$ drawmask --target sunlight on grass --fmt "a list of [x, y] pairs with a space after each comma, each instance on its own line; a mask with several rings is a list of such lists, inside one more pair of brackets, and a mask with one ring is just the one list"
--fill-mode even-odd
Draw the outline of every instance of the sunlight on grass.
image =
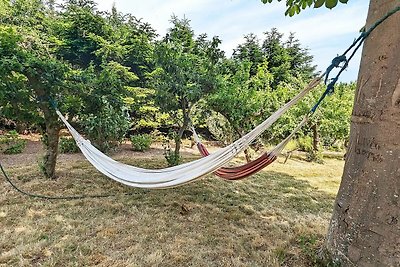
[[[0, 223], [2, 230], [0, 237], [0, 266], [32, 266], [36, 265], [53, 266], [214, 266], [314, 266], [316, 262], [316, 251], [321, 244], [326, 230], [343, 166], [343, 161], [328, 159], [324, 165], [308, 163], [297, 160], [290, 160], [284, 165], [281, 159], [263, 171], [243, 181], [228, 182], [211, 175], [182, 187], [155, 191], [125, 187], [106, 178], [84, 161], [78, 161], [67, 164], [60, 163], [58, 168], [59, 180], [51, 181], [41, 178], [36, 165], [20, 168], [8, 168], [12, 179], [27, 191], [52, 195], [69, 195], [115, 193], [117, 197], [68, 201], [48, 201], [31, 199], [17, 193], [3, 180], [0, 187]], [[166, 166], [162, 157], [154, 159], [135, 159], [124, 157], [120, 161], [144, 167], [157, 168]], [[129, 196], [121, 195], [128, 192]]]

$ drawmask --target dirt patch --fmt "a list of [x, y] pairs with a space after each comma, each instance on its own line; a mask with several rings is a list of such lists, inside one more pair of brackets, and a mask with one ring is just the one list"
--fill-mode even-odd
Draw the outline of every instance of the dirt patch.
[[[40, 140], [40, 135], [34, 134], [28, 135], [20, 135], [21, 138], [27, 140], [27, 145], [22, 154], [8, 155], [0, 154], [0, 160], [3, 166], [8, 167], [13, 167], [37, 164], [40, 160], [45, 151], [42, 143]], [[159, 159], [163, 158], [164, 149], [161, 143], [154, 143], [149, 151], [141, 152], [136, 152], [131, 149], [131, 143], [127, 141], [119, 146], [117, 150], [109, 153], [109, 156], [115, 159], [127, 158], [138, 159]], [[73, 153], [71, 154], [59, 154], [58, 159], [59, 162], [77, 162], [85, 159], [81, 153]], [[195, 147], [191, 147], [190, 142], [185, 142], [181, 149], [183, 157], [196, 155], [200, 155]]]

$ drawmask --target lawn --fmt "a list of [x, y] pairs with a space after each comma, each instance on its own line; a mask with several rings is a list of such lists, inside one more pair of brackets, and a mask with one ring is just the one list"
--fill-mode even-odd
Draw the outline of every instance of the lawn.
[[[41, 178], [34, 152], [25, 155], [25, 164], [15, 164], [18, 156], [2, 156], [1, 161], [12, 178], [19, 186], [27, 191], [51, 195], [116, 194], [108, 198], [65, 201], [53, 201], [28, 198], [16, 192], [2, 179], [0, 183], [0, 266], [297, 266], [317, 266], [316, 255], [322, 243], [329, 221], [335, 195], [337, 191], [344, 161], [336, 159], [327, 159], [324, 164], [309, 163], [297, 158], [290, 159], [283, 165], [284, 158], [280, 158], [265, 170], [242, 181], [228, 182], [212, 175], [180, 187], [164, 190], [148, 190], [129, 188], [112, 181], [96, 171], [80, 154], [60, 156], [58, 167], [58, 180], [52, 181]], [[165, 162], [159, 149], [153, 148], [150, 152], [142, 153], [129, 152], [117, 153], [113, 157], [126, 163], [149, 168], [164, 167]], [[185, 154], [186, 160], [191, 160], [199, 156], [187, 147]]]

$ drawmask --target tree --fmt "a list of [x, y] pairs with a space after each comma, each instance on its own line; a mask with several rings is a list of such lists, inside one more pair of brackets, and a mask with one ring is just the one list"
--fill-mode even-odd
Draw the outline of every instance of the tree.
[[[120, 18], [114, 9], [114, 20], [101, 13], [96, 11], [96, 4], [90, 0], [69, 0], [60, 8], [54, 9], [54, 1], [48, 1], [48, 6], [42, 1], [18, 0], [14, 1], [0, 0], [0, 24], [0, 92], [1, 116], [34, 126], [42, 132], [46, 151], [42, 165], [44, 173], [47, 177], [54, 178], [58, 147], [58, 139], [61, 126], [51, 102], [59, 101], [59, 109], [67, 115], [70, 121], [84, 127], [86, 133], [100, 149], [107, 150], [123, 138], [129, 125], [127, 117], [123, 111], [126, 98], [134, 93], [134, 85], [139, 85], [146, 82], [135, 75], [131, 70], [144, 69], [141, 73], [144, 77], [147, 69], [137, 62], [124, 66], [127, 55], [147, 55], [151, 53], [150, 42], [151, 30], [134, 22], [130, 17], [126, 20]], [[141, 49], [136, 49], [136, 39], [140, 39]]]
[[258, 65], [264, 62], [265, 60], [262, 49], [261, 48], [260, 42], [255, 34], [251, 33], [247, 35], [245, 35], [245, 41], [243, 44], [239, 44], [237, 48], [235, 50], [234, 48], [233, 57], [234, 59], [238, 59], [242, 61], [247, 61], [251, 63], [250, 70], [250, 76], [252, 76], [256, 74], [257, 73]]
[[156, 88], [156, 100], [162, 111], [168, 113], [177, 126], [177, 131], [174, 136], [175, 144], [174, 154], [168, 155], [173, 159], [171, 162], [178, 163], [180, 157], [179, 153], [184, 132], [188, 127], [190, 120], [190, 114], [194, 104], [209, 93], [215, 89], [218, 80], [215, 65], [224, 54], [218, 47], [221, 41], [217, 37], [207, 40], [207, 35], [201, 35], [195, 38], [194, 33], [189, 24], [189, 20], [185, 19], [181, 20], [174, 16], [171, 21], [173, 25], [168, 31], [165, 37], [156, 44], [155, 51], [156, 70], [152, 74], [155, 90]]
[[[223, 77], [217, 90], [209, 95], [206, 100], [208, 108], [222, 115], [228, 123], [224, 130], [225, 142], [227, 137], [232, 136], [236, 139], [243, 136], [247, 132], [252, 129], [261, 120], [267, 116], [272, 109], [270, 104], [278, 106], [280, 101], [281, 105], [287, 99], [277, 98], [278, 90], [272, 90], [270, 86], [273, 77], [269, 72], [265, 60], [263, 64], [256, 65], [256, 73], [252, 75], [254, 63], [248, 60], [225, 59], [220, 66], [220, 73], [223, 73]], [[248, 150], [244, 151], [247, 161], [252, 160]], [[274, 99], [276, 103], [271, 103]], [[261, 119], [254, 119], [256, 117]]]
[[[334, 209], [326, 240], [326, 248], [332, 258], [346, 266], [400, 266], [399, 226], [400, 210], [400, 175], [399, 171], [400, 147], [400, 72], [399, 55], [400, 47], [400, 14], [398, 12], [380, 25], [366, 40], [363, 49], [351, 125], [350, 140], [342, 182], [334, 205]], [[367, 29], [388, 12], [399, 6], [399, 2], [395, 0], [382, 1], [378, 0], [371, 0], [366, 25]], [[286, 1], [289, 7], [295, 1]], [[326, 3], [337, 2], [326, 0]]]
[[51, 22], [45, 17], [45, 6], [39, 1], [28, 1], [20, 0], [6, 5], [6, 14], [1, 19], [3, 26], [0, 27], [0, 75], [2, 82], [0, 87], [4, 94], [0, 101], [5, 116], [15, 118], [21, 122], [27, 122], [36, 124], [43, 134], [43, 140], [46, 147], [46, 151], [42, 165], [44, 173], [47, 177], [54, 178], [56, 160], [58, 149], [58, 137], [60, 126], [58, 119], [49, 102], [58, 93], [65, 92], [65, 78], [69, 70], [69, 65], [54, 56], [54, 47], [57, 47], [56, 40], [49, 27], [42, 27], [43, 25], [48, 26]]
[[[352, 118], [350, 144], [342, 181], [334, 207], [334, 211], [327, 237], [327, 248], [334, 257], [344, 262], [348, 260], [356, 265], [363, 266], [400, 266], [399, 228], [400, 208], [399, 194], [400, 186], [400, 174], [398, 169], [400, 156], [400, 115], [400, 67], [399, 63], [400, 39], [399, 27], [400, 23], [400, 14], [397, 13], [381, 25], [365, 42], [357, 86], [356, 99]], [[367, 22], [367, 28], [390, 10], [399, 6], [398, 1], [383, 1], [371, 0]]]

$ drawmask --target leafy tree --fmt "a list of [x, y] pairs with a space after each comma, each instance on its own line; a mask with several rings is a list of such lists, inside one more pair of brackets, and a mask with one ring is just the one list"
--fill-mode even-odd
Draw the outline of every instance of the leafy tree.
[[217, 84], [218, 76], [215, 70], [215, 64], [223, 54], [218, 47], [220, 41], [217, 37], [207, 40], [205, 35], [201, 35], [196, 39], [193, 31], [187, 19], [179, 19], [173, 15], [171, 21], [173, 25], [168, 31], [166, 35], [161, 41], [157, 42], [155, 49], [155, 55], [156, 69], [151, 75], [156, 92], [156, 102], [160, 107], [162, 111], [168, 113], [171, 118], [177, 126], [177, 131], [175, 134], [175, 148], [172, 156], [178, 160], [182, 136], [190, 121], [190, 114], [194, 104], [206, 95], [214, 90]]
[[244, 43], [238, 45], [237, 49], [234, 49], [233, 58], [240, 60], [248, 60], [251, 64], [250, 76], [256, 75], [260, 64], [268, 63], [268, 70], [273, 76], [273, 80], [271, 84], [272, 88], [276, 88], [281, 83], [290, 83], [295, 82], [292, 78], [308, 81], [315, 75], [315, 66], [312, 65], [312, 58], [307, 49], [301, 47], [299, 40], [295, 38], [294, 32], [290, 34], [287, 40], [283, 40], [283, 34], [279, 32], [276, 28], [272, 28], [271, 30], [264, 33], [264, 39], [261, 44], [257, 36], [253, 34], [246, 35]]
[[[0, 19], [1, 25], [0, 62], [1, 88], [1, 112], [4, 117], [37, 126], [43, 133], [46, 150], [43, 167], [46, 176], [54, 178], [58, 144], [58, 133], [61, 126], [49, 100], [59, 100], [61, 111], [68, 114], [69, 121], [85, 126], [88, 136], [95, 138], [94, 143], [104, 150], [124, 136], [127, 128], [121, 127], [127, 119], [123, 112], [127, 97], [133, 94], [133, 86], [144, 82], [131, 71], [135, 67], [140, 70], [141, 64], [125, 66], [126, 56], [136, 54], [132, 40], [141, 39], [147, 50], [141, 54], [148, 54], [152, 51], [150, 43], [151, 29], [147, 26], [139, 26], [129, 19], [121, 21], [120, 25], [96, 10], [96, 4], [92, 1], [67, 1], [58, 9], [54, 9], [54, 3], [50, 2], [46, 5], [39, 1], [16, 0], [16, 1], [2, 1], [4, 15]], [[106, 127], [100, 131], [94, 126], [94, 117], [100, 123], [110, 117], [121, 118], [118, 125], [107, 123], [108, 127], [114, 125], [113, 129]], [[111, 40], [121, 40], [113, 46]], [[141, 75], [145, 76], [145, 70]]]
[[[243, 61], [233, 59], [229, 59], [224, 61], [221, 67], [221, 71], [224, 75], [219, 88], [207, 98], [207, 103], [210, 108], [216, 112], [220, 113], [227, 121], [230, 127], [225, 130], [231, 129], [234, 131], [227, 131], [225, 136], [234, 136], [236, 139], [242, 136], [256, 125], [259, 121], [254, 117], [262, 117], [269, 107], [267, 103], [270, 99], [272, 90], [270, 86], [273, 77], [268, 71], [266, 64], [259, 64], [256, 74], [252, 76], [252, 69], [253, 63], [247, 60]], [[250, 154], [246, 149], [245, 154], [248, 161], [250, 160]]]
[[60, 40], [62, 40], [58, 53], [62, 57], [76, 67], [85, 68], [92, 64], [99, 66], [102, 62], [101, 55], [94, 53], [101, 48], [99, 41], [99, 38], [103, 36], [108, 36], [111, 34], [111, 30], [107, 26], [105, 18], [103, 18], [99, 12], [95, 10], [96, 5], [94, 1], [86, 0], [68, 0], [62, 5], [61, 20], [57, 20], [55, 26], [55, 30], [58, 34]]
[[265, 56], [262, 50], [260, 43], [260, 41], [255, 34], [251, 33], [247, 35], [245, 35], [245, 41], [243, 44], [239, 44], [235, 50], [234, 48], [233, 56], [231, 56], [235, 59], [238, 59], [242, 61], [247, 61], [251, 63], [250, 70], [250, 76], [252, 76], [256, 75], [258, 68], [258, 66], [264, 62], [265, 60]]
[[[314, 75], [315, 67], [311, 65], [312, 59], [307, 50], [302, 48], [298, 40], [291, 34], [286, 42], [282, 40], [283, 35], [275, 28], [265, 34], [265, 39], [262, 45], [254, 34], [246, 35], [244, 43], [239, 45], [235, 51], [232, 60], [226, 60], [219, 71], [225, 77], [223, 85], [207, 99], [210, 108], [224, 116], [227, 120], [236, 138], [248, 131], [293, 97], [299, 89], [304, 87], [306, 82]], [[275, 143], [288, 135], [298, 122], [297, 118], [307, 112], [308, 108], [297, 108], [293, 109], [264, 134], [264, 139], [269, 143]], [[245, 152], [248, 159], [250, 154]]]
[[43, 162], [43, 170], [46, 176], [54, 178], [58, 144], [58, 134], [60, 127], [57, 117], [49, 103], [49, 99], [54, 98], [57, 93], [65, 92], [65, 85], [64, 80], [69, 70], [68, 64], [56, 58], [53, 53], [57, 45], [57, 41], [52, 32], [48, 31], [49, 27], [42, 27], [52, 23], [45, 17], [45, 6], [39, 1], [30, 1], [18, 0], [7, 6], [7, 14], [0, 19], [3, 25], [0, 29], [0, 75], [2, 81], [1, 85], [4, 96], [0, 99], [2, 106], [2, 111], [5, 116], [19, 121], [35, 123], [43, 133], [44, 143], [47, 147]]
[[313, 56], [309, 54], [308, 49], [301, 47], [299, 40], [295, 38], [295, 34], [291, 32], [284, 45], [286, 49], [290, 58], [290, 66], [289, 71], [291, 75], [297, 78], [301, 79], [305, 81], [309, 81], [315, 75], [316, 67], [313, 63]]
[[324, 146], [329, 148], [336, 144], [340, 146], [348, 143], [350, 128], [350, 123], [351, 113], [353, 106], [354, 99], [355, 83], [345, 84], [347, 83], [339, 83], [335, 88], [335, 92], [330, 96], [328, 100], [321, 104], [316, 120], [319, 124], [319, 132]]

